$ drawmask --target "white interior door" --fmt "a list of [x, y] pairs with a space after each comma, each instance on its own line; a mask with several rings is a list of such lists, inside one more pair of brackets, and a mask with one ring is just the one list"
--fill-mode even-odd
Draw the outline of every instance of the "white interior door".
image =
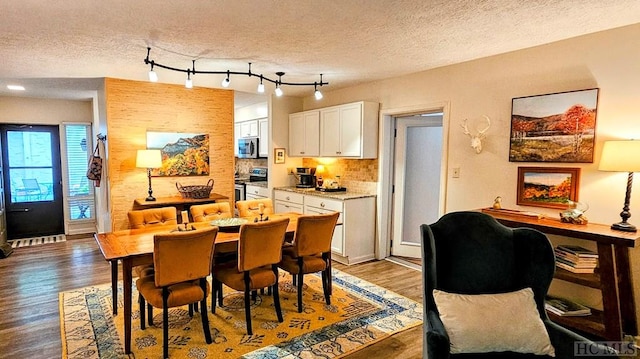
[[433, 223], [440, 217], [440, 197], [443, 130], [442, 125], [442, 113], [396, 118], [396, 131], [394, 161], [394, 186], [392, 236], [391, 255], [407, 257], [420, 258], [420, 225]]

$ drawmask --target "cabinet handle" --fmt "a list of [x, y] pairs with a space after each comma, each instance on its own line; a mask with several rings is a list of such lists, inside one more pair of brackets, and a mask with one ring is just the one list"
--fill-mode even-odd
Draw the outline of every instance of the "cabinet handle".
[[324, 208], [325, 207], [325, 203], [323, 202], [321, 202], [320, 206]]
[[258, 191], [256, 190], [253, 192], [256, 194], [258, 194]]
[[288, 196], [285, 198], [288, 200], [290, 200], [290, 197]]

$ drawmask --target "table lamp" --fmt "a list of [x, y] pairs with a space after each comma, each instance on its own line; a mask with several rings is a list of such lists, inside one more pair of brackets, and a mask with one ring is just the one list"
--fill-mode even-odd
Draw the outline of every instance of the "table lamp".
[[601, 171], [624, 172], [628, 172], [628, 176], [625, 199], [623, 209], [620, 214], [622, 222], [612, 224], [611, 229], [629, 232], [636, 232], [637, 230], [635, 226], [626, 221], [632, 216], [629, 210], [633, 176], [633, 172], [640, 172], [640, 141], [628, 140], [617, 140], [613, 141], [605, 141], [598, 169]]
[[151, 173], [152, 168], [160, 168], [162, 165], [162, 158], [160, 150], [138, 150], [137, 153], [136, 163], [136, 167], [141, 168], [147, 168], [148, 184], [148, 197], [144, 200], [149, 201], [154, 201], [157, 199], [152, 196]]

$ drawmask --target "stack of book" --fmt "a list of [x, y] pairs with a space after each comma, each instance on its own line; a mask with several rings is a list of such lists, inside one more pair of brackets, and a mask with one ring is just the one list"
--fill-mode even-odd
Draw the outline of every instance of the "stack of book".
[[593, 273], [598, 264], [598, 254], [595, 252], [576, 245], [560, 245], [555, 248], [556, 262], [557, 267], [567, 270], [574, 273]]
[[562, 298], [547, 296], [545, 303], [545, 309], [550, 312], [560, 316], [586, 316], [591, 314], [591, 309], [578, 303]]

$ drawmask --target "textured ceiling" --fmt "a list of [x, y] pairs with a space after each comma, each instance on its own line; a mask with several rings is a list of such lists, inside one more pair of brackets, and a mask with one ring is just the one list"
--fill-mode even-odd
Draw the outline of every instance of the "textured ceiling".
[[[640, 0], [445, 0], [223, 0], [213, 1], [191, 0], [116, 0], [112, 1], [84, 0], [47, 1], [35, 0], [0, 0], [0, 94], [6, 94], [6, 84], [21, 82], [28, 88], [24, 95], [75, 98], [85, 96], [81, 90], [95, 89], [95, 78], [110, 77], [146, 81], [148, 68], [143, 61], [148, 46], [152, 47], [151, 58], [161, 64], [187, 69], [195, 58], [197, 70], [247, 71], [247, 62], [252, 62], [252, 72], [275, 78], [276, 71], [286, 72], [283, 81], [318, 82], [320, 72], [329, 83], [325, 91], [420, 71], [552, 42], [585, 34], [640, 22]], [[231, 76], [231, 88], [255, 93], [256, 78]], [[219, 87], [223, 75], [197, 75], [193, 77], [194, 86]], [[184, 83], [185, 74], [156, 69], [162, 83]], [[286, 95], [309, 96], [313, 89], [301, 87], [284, 87]]]

